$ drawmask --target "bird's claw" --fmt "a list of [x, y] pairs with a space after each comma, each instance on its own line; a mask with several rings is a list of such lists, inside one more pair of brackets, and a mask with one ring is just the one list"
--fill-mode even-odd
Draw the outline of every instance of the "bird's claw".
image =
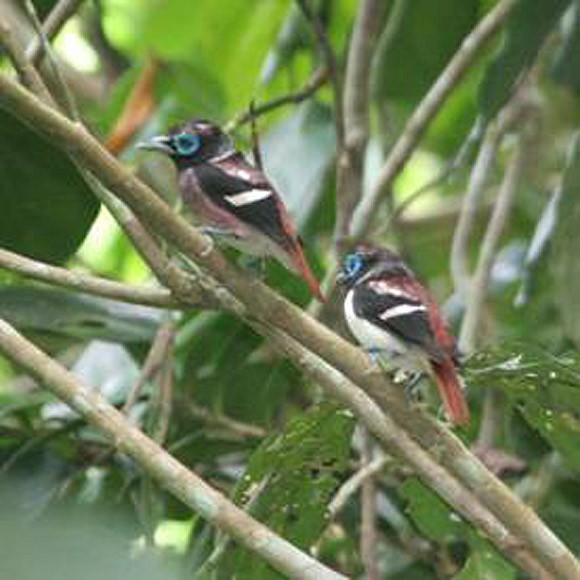
[[410, 375], [407, 374], [405, 381], [404, 388], [404, 392], [405, 398], [408, 402], [412, 402], [417, 400], [419, 392], [419, 385], [424, 376], [424, 372], [415, 372]]
[[210, 226], [205, 227], [201, 228], [201, 232], [205, 235], [209, 236], [211, 238], [234, 238], [238, 237], [234, 231], [229, 229]]

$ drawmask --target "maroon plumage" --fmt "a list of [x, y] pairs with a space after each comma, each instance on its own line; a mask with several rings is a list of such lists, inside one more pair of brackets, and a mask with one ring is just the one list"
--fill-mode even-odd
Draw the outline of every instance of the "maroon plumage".
[[434, 378], [448, 418], [456, 425], [465, 425], [469, 423], [470, 415], [461, 380], [457, 371], [458, 362], [455, 341], [431, 296], [399, 256], [388, 250], [364, 244], [346, 258], [338, 279], [349, 288], [344, 301], [345, 316], [350, 329], [359, 342], [368, 350], [386, 354], [395, 366], [411, 370], [427, 371]]
[[160, 150], [169, 155], [177, 165], [180, 191], [186, 204], [200, 220], [210, 227], [212, 233], [219, 236], [227, 243], [249, 254], [260, 256], [273, 256], [289, 269], [302, 276], [314, 296], [319, 300], [324, 301], [319, 285], [306, 260], [294, 225], [282, 200], [262, 171], [248, 162], [242, 153], [236, 150], [231, 140], [217, 125], [204, 120], [192, 120], [171, 130], [168, 135], [155, 137], [142, 147]]

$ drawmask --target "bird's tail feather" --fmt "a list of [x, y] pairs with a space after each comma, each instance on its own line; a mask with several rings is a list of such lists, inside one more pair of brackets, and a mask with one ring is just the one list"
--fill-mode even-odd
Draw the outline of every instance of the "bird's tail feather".
[[468, 424], [470, 420], [470, 413], [469, 409], [462, 385], [462, 381], [457, 373], [453, 363], [449, 358], [441, 363], [433, 363], [433, 368], [439, 393], [443, 403], [447, 416], [453, 424], [460, 426], [464, 426]]
[[321, 302], [325, 302], [325, 299], [321, 291], [319, 283], [310, 268], [302, 250], [299, 244], [297, 244], [288, 250], [291, 258], [292, 263], [297, 272], [303, 277], [311, 293]]

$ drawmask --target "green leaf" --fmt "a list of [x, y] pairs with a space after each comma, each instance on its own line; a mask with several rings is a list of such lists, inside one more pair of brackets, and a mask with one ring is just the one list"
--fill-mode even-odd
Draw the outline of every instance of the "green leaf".
[[262, 144], [266, 171], [280, 192], [299, 229], [304, 225], [315, 207], [321, 193], [323, 177], [335, 152], [335, 140], [332, 113], [327, 105], [313, 101], [302, 104], [287, 118], [267, 133]]
[[27, 286], [11, 286], [0, 289], [0, 316], [18, 328], [27, 331], [41, 332], [82, 339], [98, 338], [121, 342], [143, 342], [151, 340], [154, 336], [160, 320], [160, 312], [153, 308], [123, 303], [111, 300], [61, 290]]
[[435, 2], [431, 0], [399, 0], [394, 6], [389, 19], [389, 23], [380, 43], [377, 64], [374, 68], [373, 79], [375, 97], [380, 101], [386, 98], [404, 101], [411, 105], [421, 98], [458, 48], [462, 40], [477, 22], [479, 0], [442, 0]]
[[555, 81], [560, 84], [568, 87], [577, 94], [580, 94], [580, 0], [576, 0], [573, 4], [573, 11], [570, 24], [565, 33], [565, 37], [562, 45], [559, 51], [555, 56], [551, 71], [552, 76]]
[[73, 254], [87, 233], [97, 214], [99, 205], [74, 166], [66, 156], [15, 118], [0, 110], [0, 201], [2, 208], [0, 215], [0, 246], [51, 263], [61, 262]]
[[560, 311], [562, 324], [566, 334], [580, 347], [580, 310], [578, 306], [578, 296], [580, 296], [580, 262], [577, 258], [580, 254], [580, 238], [577, 234], [580, 221], [580, 133], [576, 133], [573, 137], [563, 178], [561, 192], [557, 209], [556, 226], [551, 254], [557, 307]]
[[453, 541], [466, 536], [469, 531], [469, 526], [461, 520], [461, 518], [453, 513], [448, 505], [418, 479], [413, 477], [406, 480], [400, 488], [400, 494], [408, 503], [407, 511], [422, 534], [432, 540], [443, 542]]
[[[207, 73], [221, 79], [226, 90], [231, 113], [247, 106], [252, 97], [263, 61], [286, 15], [288, 5], [284, 2], [260, 2], [250, 5], [244, 0], [231, 0], [226, 3], [209, 0], [173, 0], [169, 2], [150, 2], [140, 11], [139, 16], [133, 24], [130, 44], [140, 54], [153, 53], [167, 60], [185, 61], [196, 67], [206, 69]], [[203, 92], [204, 86], [200, 83], [197, 90]]]
[[454, 576], [454, 580], [513, 580], [516, 576], [515, 570], [497, 551], [490, 543], [485, 541], [472, 533], [471, 538], [472, 551], [464, 567], [458, 574]]
[[[236, 489], [235, 498], [238, 504], [245, 505], [252, 515], [301, 549], [308, 550], [316, 541], [326, 526], [326, 507], [347, 464], [354, 421], [350, 413], [332, 404], [320, 404], [293, 418], [286, 427], [283, 433], [271, 436], [260, 445], [250, 458], [246, 472]], [[273, 571], [260, 559], [238, 546], [228, 549], [219, 565], [219, 578], [237, 577], [258, 580], [282, 577]]]
[[474, 389], [483, 389], [490, 385], [502, 390], [511, 402], [519, 408], [525, 420], [555, 449], [561, 453], [569, 467], [580, 471], [580, 457], [578, 453], [578, 443], [580, 435], [580, 363], [576, 355], [571, 355], [557, 357], [535, 346], [520, 344], [514, 344], [478, 353], [469, 360], [466, 368], [468, 385]]
[[551, 0], [547, 1], [529, 0], [520, 0], [508, 19], [506, 26], [506, 36], [503, 44], [498, 54], [488, 67], [479, 92], [479, 105], [480, 113], [485, 120], [491, 119], [505, 103], [510, 96], [515, 85], [525, 71], [531, 67], [545, 39], [554, 27], [569, 4], [569, 0]]

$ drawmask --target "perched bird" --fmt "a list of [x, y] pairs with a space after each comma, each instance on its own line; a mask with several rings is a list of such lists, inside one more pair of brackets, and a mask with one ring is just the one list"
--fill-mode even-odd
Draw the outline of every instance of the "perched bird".
[[344, 314], [350, 330], [360, 344], [372, 354], [384, 353], [394, 366], [405, 370], [426, 372], [435, 379], [448, 418], [456, 425], [465, 425], [469, 423], [470, 415], [461, 380], [456, 370], [458, 365], [455, 341], [428, 292], [398, 255], [389, 250], [363, 244], [345, 259], [338, 276], [338, 282], [347, 288], [344, 304]]
[[302, 276], [314, 296], [319, 300], [324, 301], [319, 285], [306, 260], [294, 225], [282, 200], [262, 171], [255, 167], [237, 150], [229, 137], [216, 125], [206, 120], [195, 119], [170, 129], [168, 134], [154, 137], [138, 147], [163, 152], [171, 158], [177, 167], [179, 186], [183, 200], [207, 227], [205, 232], [220, 237], [225, 242], [246, 253], [256, 256], [273, 256], [290, 270]]

